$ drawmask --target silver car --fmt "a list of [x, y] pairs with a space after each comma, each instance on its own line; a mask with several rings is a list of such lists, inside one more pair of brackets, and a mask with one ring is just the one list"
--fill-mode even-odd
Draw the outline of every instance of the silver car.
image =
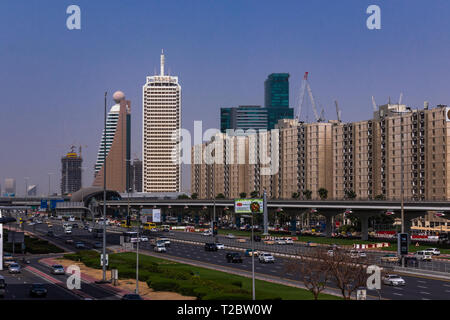
[[52, 274], [60, 274], [64, 275], [65, 273], [64, 267], [61, 265], [52, 265]]
[[165, 246], [163, 245], [159, 245], [159, 244], [155, 246], [154, 249], [155, 252], [166, 252], [167, 250]]
[[8, 269], [9, 273], [19, 273], [21, 272], [21, 268], [19, 264], [15, 263], [13, 263], [9, 265]]
[[400, 285], [404, 286], [405, 284], [405, 280], [398, 275], [392, 274], [388, 274], [383, 278], [383, 282], [385, 285], [389, 285], [396, 286]]

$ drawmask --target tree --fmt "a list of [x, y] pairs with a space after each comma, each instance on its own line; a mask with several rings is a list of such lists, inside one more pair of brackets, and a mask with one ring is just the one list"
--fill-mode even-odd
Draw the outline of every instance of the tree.
[[189, 199], [189, 196], [185, 194], [180, 194], [182, 195], [178, 195], [177, 199]]
[[350, 200], [354, 200], [357, 196], [355, 192], [352, 190], [346, 190], [345, 193], [345, 198]]
[[376, 195], [374, 199], [377, 200], [386, 200], [385, 196], [382, 194], [378, 194], [380, 195]]
[[217, 193], [216, 199], [225, 199], [225, 195], [223, 193], [219, 193], [218, 195]]
[[313, 295], [315, 300], [317, 300], [319, 295], [326, 287], [326, 285], [330, 279], [331, 274], [331, 270], [330, 266], [327, 262], [326, 254], [324, 250], [314, 250], [310, 256], [300, 256], [300, 259], [290, 259], [285, 266], [286, 273], [290, 273], [299, 278], [305, 286]]
[[327, 199], [328, 194], [328, 190], [324, 188], [320, 188], [317, 192], [318, 192], [320, 199], [323, 200]]
[[308, 190], [305, 190], [302, 192], [306, 200], [311, 200], [312, 196], [312, 191], [307, 189]]
[[342, 295], [345, 300], [350, 300], [353, 293], [360, 287], [366, 286], [368, 276], [367, 271], [367, 266], [363, 264], [357, 259], [353, 258], [345, 251], [337, 249], [334, 250], [332, 255], [327, 254], [324, 259], [330, 268], [330, 274], [333, 281], [340, 290]]
[[191, 199], [198, 199], [198, 193], [194, 193], [191, 195]]
[[300, 196], [300, 194], [296, 192], [292, 193], [292, 198], [294, 199], [298, 199]]
[[252, 191], [250, 195], [251, 198], [258, 198], [259, 196], [259, 192], [255, 190], [256, 191]]
[[248, 195], [244, 192], [240, 193], [240, 195], [241, 198], [246, 198], [247, 196]]

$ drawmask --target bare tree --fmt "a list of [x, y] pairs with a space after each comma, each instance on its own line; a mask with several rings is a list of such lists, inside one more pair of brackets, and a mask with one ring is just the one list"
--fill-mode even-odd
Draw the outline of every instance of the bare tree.
[[365, 287], [368, 278], [367, 269], [367, 265], [363, 264], [357, 259], [352, 258], [349, 253], [343, 250], [334, 250], [332, 254], [327, 254], [324, 258], [330, 269], [330, 274], [335, 283], [340, 290], [342, 295], [345, 300], [350, 300], [353, 293], [360, 287]]
[[306, 256], [302, 256], [298, 259], [290, 259], [285, 265], [286, 273], [290, 273], [301, 280], [305, 286], [313, 295], [315, 300], [317, 300], [319, 295], [326, 287], [331, 275], [331, 269], [326, 260], [326, 254], [323, 250], [317, 249]]

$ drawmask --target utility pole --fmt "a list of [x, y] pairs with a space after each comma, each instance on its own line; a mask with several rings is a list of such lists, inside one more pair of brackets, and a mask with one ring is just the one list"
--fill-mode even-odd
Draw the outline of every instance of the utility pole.
[[216, 218], [216, 204], [215, 187], [215, 163], [213, 163], [213, 215], [212, 232], [214, 242], [216, 242], [215, 228]]
[[140, 234], [140, 228], [141, 224], [140, 217], [140, 209], [138, 212], [138, 227], [137, 234], [136, 253], [136, 288], [135, 293], [138, 294], [139, 294], [139, 252]]
[[263, 235], [269, 235], [268, 230], [268, 218], [267, 201], [267, 194], [265, 189], [264, 188], [263, 197], [263, 218], [264, 230]]
[[[404, 223], [405, 225], [404, 208], [404, 158], [403, 151], [404, 153], [403, 142], [403, 126], [401, 125], [401, 176], [401, 233], [405, 233]], [[405, 260], [403, 254], [401, 258], [402, 263], [402, 267], [405, 267]]]
[[106, 282], [106, 172], [107, 174], [106, 167], [106, 155], [107, 157], [106, 148], [106, 132], [107, 110], [107, 92], [105, 92], [104, 101], [104, 122], [103, 145], [104, 158], [103, 169], [104, 181], [103, 200], [103, 248], [102, 252], [103, 252], [102, 263], [103, 279], [102, 277], [103, 282]]
[[255, 213], [251, 212], [252, 216], [251, 220], [252, 224], [251, 240], [252, 256], [252, 300], [255, 301], [255, 266], [254, 257], [255, 253], [254, 246], [254, 221], [253, 223], [254, 216], [253, 218], [254, 214]]

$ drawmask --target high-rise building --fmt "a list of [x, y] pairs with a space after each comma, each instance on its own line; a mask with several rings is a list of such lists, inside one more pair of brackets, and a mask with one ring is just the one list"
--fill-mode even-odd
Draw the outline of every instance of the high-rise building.
[[27, 195], [30, 196], [36, 196], [37, 194], [37, 185], [30, 185], [29, 187], [28, 185]]
[[106, 151], [106, 188], [120, 192], [126, 192], [129, 186], [131, 140], [131, 102], [126, 100], [123, 92], [118, 91], [113, 94], [115, 104], [111, 108], [107, 116], [106, 131], [103, 131], [102, 137], [99, 148], [95, 170], [95, 176], [93, 186], [102, 187], [104, 184], [104, 174], [105, 152]]
[[180, 192], [181, 186], [181, 166], [179, 162], [180, 150], [181, 108], [181, 87], [176, 76], [166, 75], [164, 71], [165, 57], [162, 51], [161, 58], [161, 66], [160, 75], [148, 76], [143, 89], [143, 192]]
[[133, 192], [142, 192], [142, 161], [138, 159], [134, 159], [132, 163], [131, 170], [131, 180], [130, 184]]
[[268, 110], [259, 106], [238, 106], [240, 107], [225, 108], [221, 108], [221, 131], [225, 133], [229, 129], [237, 130], [239, 129], [244, 130], [255, 129], [253, 130], [267, 129], [267, 116]]
[[[192, 178], [191, 193], [198, 193], [200, 197], [211, 197], [212, 180], [223, 184], [224, 195], [229, 198], [236, 197], [239, 193], [266, 190], [270, 198], [290, 199], [295, 193], [304, 198], [310, 192], [312, 199], [319, 199], [319, 189], [327, 189], [329, 199], [341, 199], [350, 198], [363, 199], [414, 200], [450, 200], [450, 108], [443, 105], [430, 109], [412, 109], [404, 105], [388, 104], [380, 106], [373, 119], [349, 123], [343, 123], [333, 120], [326, 123], [305, 123], [287, 119], [280, 120], [275, 128], [279, 130], [277, 137], [272, 135], [276, 130], [259, 134], [258, 144], [250, 143], [251, 134], [238, 137], [247, 141], [237, 149], [231, 145], [219, 146], [215, 152], [223, 152], [225, 161], [223, 171], [216, 165], [199, 163], [200, 149], [195, 145], [192, 150], [197, 152], [193, 156], [197, 162], [191, 169]], [[266, 139], [266, 153], [272, 157], [272, 161], [278, 161], [278, 169], [270, 174], [263, 174], [264, 166], [254, 159], [261, 160], [263, 147], [261, 142]], [[245, 159], [244, 163], [226, 163], [236, 158]], [[278, 154], [274, 155], [268, 145], [278, 147]], [[207, 148], [211, 142], [206, 142], [203, 148]], [[238, 139], [230, 136], [229, 140]]]
[[5, 180], [4, 187], [4, 191], [5, 195], [9, 196], [17, 194], [16, 193], [16, 180], [12, 178], [6, 178]]
[[61, 170], [61, 194], [71, 194], [81, 189], [82, 185], [82, 160], [81, 155], [78, 155], [75, 151], [73, 146], [70, 151], [65, 156], [61, 158], [62, 169]]
[[274, 129], [276, 125], [280, 119], [293, 119], [294, 115], [294, 110], [289, 105], [289, 73], [273, 73], [268, 76], [264, 83], [265, 93], [265, 108], [267, 108], [268, 121], [267, 126], [268, 130]]

